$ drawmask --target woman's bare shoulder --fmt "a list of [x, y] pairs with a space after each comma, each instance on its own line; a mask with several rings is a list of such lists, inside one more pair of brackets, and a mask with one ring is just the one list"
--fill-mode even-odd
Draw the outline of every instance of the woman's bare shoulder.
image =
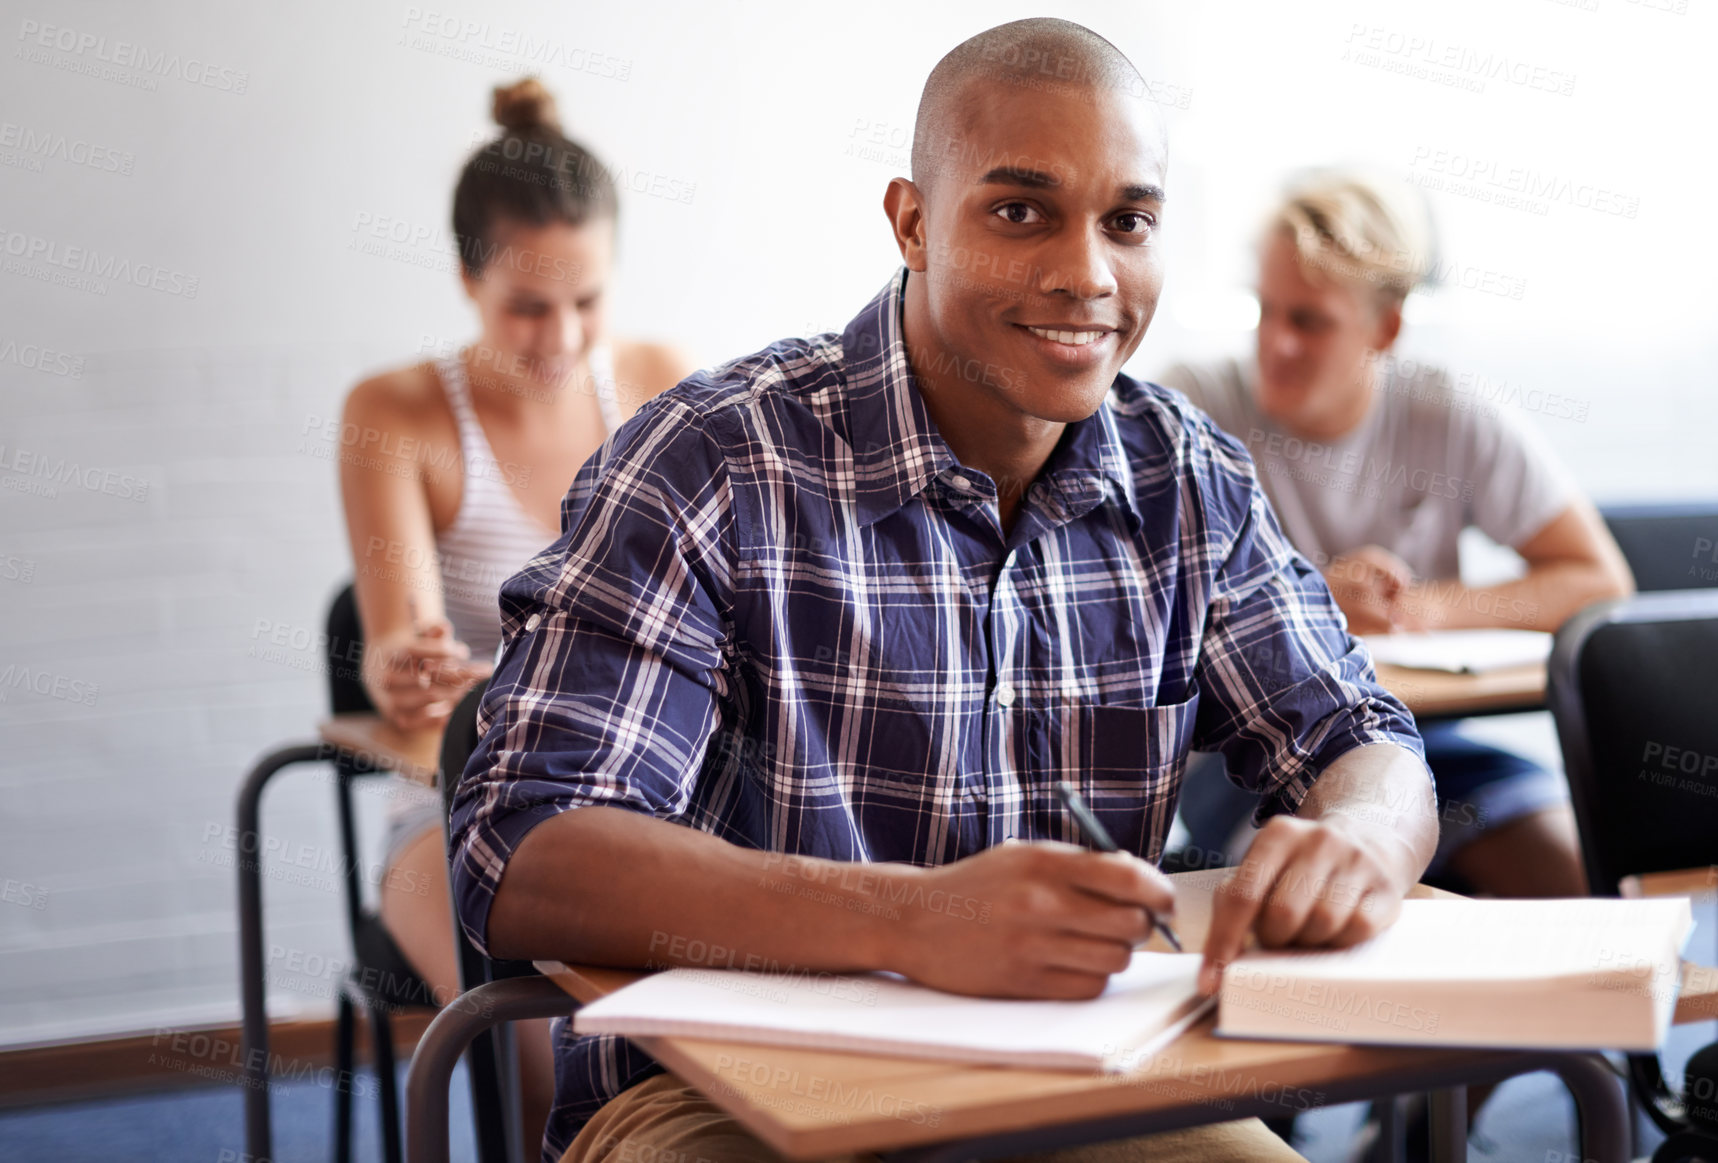
[[433, 363], [423, 362], [413, 365], [384, 371], [361, 380], [348, 393], [345, 406], [347, 422], [369, 422], [388, 421], [411, 427], [434, 423], [450, 415]]
[[639, 404], [678, 383], [697, 368], [683, 351], [671, 345], [649, 342], [616, 340], [613, 345], [616, 379], [632, 391], [626, 393]]

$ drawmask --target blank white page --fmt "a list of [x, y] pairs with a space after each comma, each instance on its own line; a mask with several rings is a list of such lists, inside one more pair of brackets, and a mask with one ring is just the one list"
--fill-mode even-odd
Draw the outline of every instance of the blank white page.
[[939, 992], [888, 974], [856, 975], [769, 973], [678, 968], [652, 975], [580, 1009], [573, 1018], [576, 1032], [696, 1037], [997, 1064], [1032, 1065], [1055, 1068], [1121, 1070], [1150, 1056], [1198, 1019], [1211, 1003], [1196, 996], [1199, 955], [1136, 952], [1128, 969], [1112, 977], [1103, 995], [1089, 1001], [1033, 1001], [974, 998]]
[[1378, 981], [1543, 980], [1622, 972], [1648, 978], [1656, 972], [1674, 972], [1692, 924], [1691, 908], [1685, 897], [1647, 900], [1593, 899], [1523, 900], [1404, 900], [1401, 915], [1392, 927], [1371, 940], [1344, 950], [1251, 953], [1233, 963], [1228, 972], [1276, 971], [1323, 980]]

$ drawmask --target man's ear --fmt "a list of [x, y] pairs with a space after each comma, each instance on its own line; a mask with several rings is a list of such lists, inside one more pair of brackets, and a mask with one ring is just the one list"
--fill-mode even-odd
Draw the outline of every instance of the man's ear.
[[925, 216], [923, 195], [919, 188], [906, 178], [896, 177], [890, 181], [884, 195], [884, 208], [905, 264], [910, 271], [922, 273], [927, 269], [927, 246], [925, 238]]
[[1401, 303], [1392, 302], [1379, 307], [1375, 333], [1370, 347], [1381, 353], [1388, 351], [1399, 336], [1403, 323], [1403, 308]]

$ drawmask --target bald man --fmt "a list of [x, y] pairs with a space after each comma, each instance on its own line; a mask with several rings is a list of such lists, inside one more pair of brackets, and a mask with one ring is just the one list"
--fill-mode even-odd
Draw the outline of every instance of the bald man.
[[[1217, 750], [1257, 799], [1258, 839], [1216, 906], [1200, 974], [1207, 993], [1250, 935], [1271, 946], [1352, 944], [1389, 925], [1436, 844], [1434, 801], [1411, 718], [1378, 684], [1320, 577], [1284, 540], [1242, 447], [1178, 398], [1120, 373], [1150, 324], [1160, 289], [1165, 137], [1137, 72], [1107, 40], [1063, 20], [1027, 20], [982, 32], [943, 58], [924, 86], [909, 180], [891, 180], [883, 201], [904, 264], [843, 332], [783, 341], [683, 382], [646, 405], [580, 473], [563, 506], [563, 536], [501, 590], [506, 643], [478, 719], [483, 736], [457, 791], [452, 880], [464, 930], [491, 955], [625, 966], [708, 965], [841, 972], [892, 971], [935, 988], [981, 996], [1078, 999], [1095, 996], [1176, 904], [1173, 884], [1157, 870], [1190, 749]], [[632, 1044], [562, 1029], [546, 1160], [768, 1160], [775, 1154]], [[1058, 1159], [1298, 1159], [1255, 1119], [1058, 1155]], [[1054, 790], [1063, 779], [1079, 789], [1123, 851], [1092, 853]], [[903, 1101], [900, 1117], [925, 1121], [941, 1113]]]

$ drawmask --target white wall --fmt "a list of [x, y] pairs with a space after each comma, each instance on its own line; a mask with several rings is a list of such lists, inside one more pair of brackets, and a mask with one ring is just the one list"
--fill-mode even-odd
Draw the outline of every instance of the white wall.
[[[489, 45], [547, 39], [559, 61], [539, 62], [572, 131], [627, 173], [691, 188], [690, 201], [626, 196], [617, 307], [621, 333], [674, 339], [710, 363], [791, 333], [840, 325], [888, 278], [895, 259], [879, 206], [886, 178], [903, 169], [918, 85], [938, 56], [972, 31], [1037, 10], [1019, 3], [812, 5], [519, 3], [124, 6], [4, 2], [0, 22], [0, 413], [0, 1044], [229, 1017], [237, 1013], [232, 878], [225, 836], [239, 774], [266, 747], [306, 735], [325, 700], [310, 638], [347, 563], [328, 449], [306, 435], [363, 372], [412, 358], [424, 336], [457, 342], [472, 331], [444, 251], [429, 243], [383, 258], [357, 250], [362, 222], [400, 221], [443, 238], [452, 178], [485, 122], [488, 86], [534, 69], [529, 57], [426, 33], [419, 8], [486, 23]], [[1172, 132], [1169, 290], [1135, 370], [1245, 343], [1235, 322], [1252, 226], [1288, 168], [1355, 159], [1423, 175], [1440, 149], [1534, 171], [1572, 190], [1539, 213], [1433, 194], [1457, 268], [1525, 282], [1520, 299], [1456, 289], [1426, 300], [1409, 341], [1466, 372], [1583, 403], [1584, 421], [1526, 412], [1601, 499], [1718, 492], [1714, 263], [1710, 91], [1701, 79], [1715, 38], [1710, 4], [1679, 14], [1624, 0], [1455, 3], [1280, 5], [1089, 2], [1060, 7], [1121, 44], [1163, 95]], [[310, 863], [267, 888], [272, 942], [299, 955], [340, 955], [326, 786], [290, 776], [264, 805], [268, 829]], [[18, 271], [12, 250], [52, 245], [166, 269], [161, 290], [109, 278], [105, 291], [57, 285]], [[1476, 93], [1395, 71], [1448, 53], [1574, 84], [1566, 96], [1493, 77]], [[99, 74], [122, 40], [170, 62], [145, 90]], [[331, 978], [282, 966], [280, 1005], [324, 1006]], [[1632, 218], [1574, 205], [1588, 186], [1638, 200]], [[1343, 60], [1380, 22], [1378, 64]], [[277, 625], [305, 646], [256, 657]], [[74, 155], [39, 158], [23, 139], [45, 135]], [[64, 51], [35, 44], [45, 25], [72, 30]]]

